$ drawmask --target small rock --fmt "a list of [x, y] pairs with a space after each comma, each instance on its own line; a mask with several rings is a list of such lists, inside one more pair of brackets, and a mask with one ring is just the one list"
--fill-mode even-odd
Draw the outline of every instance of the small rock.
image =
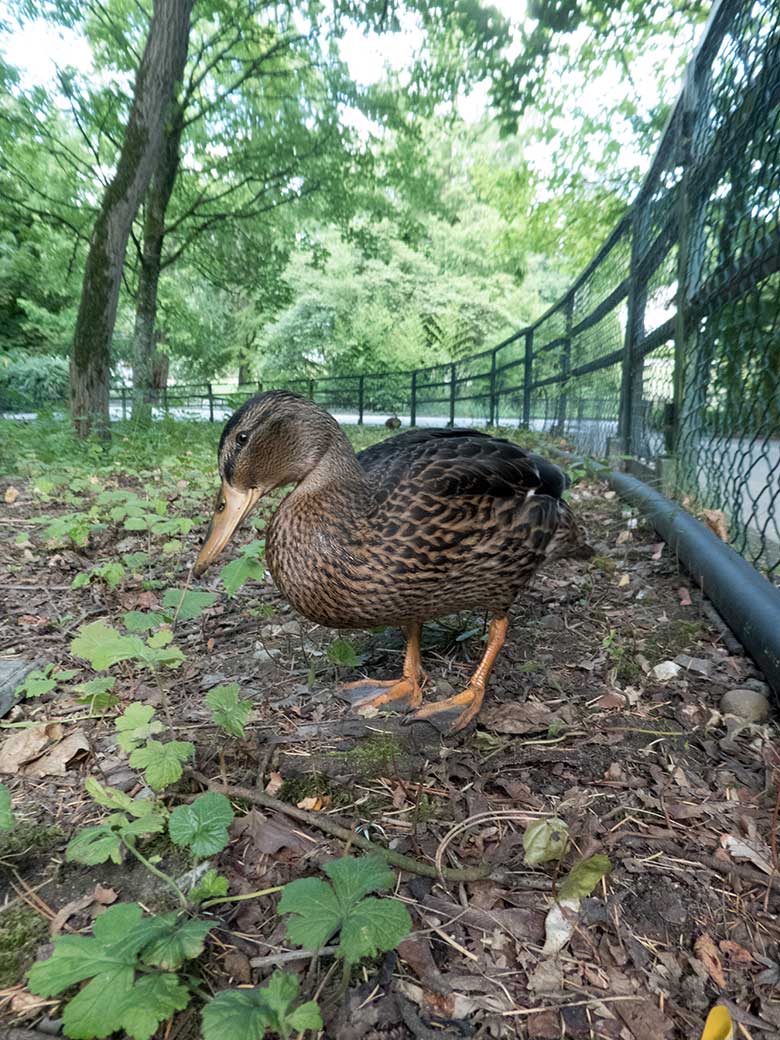
[[299, 635], [301, 631], [301, 625], [299, 621], [293, 620], [283, 624], [281, 627], [281, 632], [288, 635]]
[[264, 647], [260, 646], [255, 651], [253, 655], [256, 661], [262, 664], [271, 664], [280, 653], [279, 648], [273, 648], [268, 652]]
[[681, 672], [681, 667], [673, 661], [669, 660], [657, 664], [652, 670], [652, 675], [661, 682], [669, 681], [677, 676]]
[[765, 721], [768, 717], [770, 712], [770, 702], [764, 694], [753, 689], [745, 687], [731, 690], [724, 694], [721, 700], [720, 707], [723, 714], [730, 714], [746, 721], [756, 723]]
[[549, 630], [558, 631], [563, 630], [565, 626], [563, 619], [558, 615], [554, 614], [548, 614], [541, 618], [539, 623], [541, 627]]
[[712, 662], [706, 659], [702, 658], [691, 657], [685, 654], [680, 654], [675, 659], [675, 663], [679, 664], [683, 669], [705, 676], [710, 676], [712, 669]]

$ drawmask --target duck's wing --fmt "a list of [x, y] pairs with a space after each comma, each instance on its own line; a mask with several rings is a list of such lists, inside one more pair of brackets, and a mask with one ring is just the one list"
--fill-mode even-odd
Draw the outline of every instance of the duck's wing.
[[456, 440], [464, 437], [473, 438], [490, 438], [487, 434], [473, 429], [429, 428], [406, 431], [372, 445], [357, 454], [358, 460], [366, 471], [371, 472], [402, 456], [411, 458], [420, 449], [430, 443], [437, 443], [443, 440]]

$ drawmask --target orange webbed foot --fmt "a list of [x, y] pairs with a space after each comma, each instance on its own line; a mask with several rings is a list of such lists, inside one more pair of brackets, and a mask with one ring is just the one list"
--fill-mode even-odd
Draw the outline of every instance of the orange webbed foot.
[[422, 686], [418, 680], [404, 677], [400, 679], [387, 681], [367, 679], [358, 680], [344, 685], [342, 689], [354, 708], [363, 709], [368, 707], [376, 708], [399, 701], [406, 701], [407, 710], [417, 709], [422, 702]]
[[409, 724], [420, 721], [428, 721], [441, 733], [451, 735], [465, 729], [478, 714], [481, 708], [485, 692], [485, 687], [471, 683], [465, 690], [446, 699], [428, 704], [416, 711], [405, 722]]

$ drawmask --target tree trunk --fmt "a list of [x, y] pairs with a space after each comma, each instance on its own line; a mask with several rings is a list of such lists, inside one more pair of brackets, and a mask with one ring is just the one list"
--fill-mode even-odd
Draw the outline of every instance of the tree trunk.
[[239, 363], [238, 374], [238, 381], [239, 387], [244, 387], [250, 383], [252, 379], [251, 366], [246, 362], [242, 361]]
[[171, 127], [158, 156], [158, 160], [146, 200], [143, 233], [143, 246], [137, 295], [133, 347], [133, 421], [148, 422], [151, 418], [151, 405], [154, 395], [153, 367], [156, 348], [155, 330], [159, 281], [162, 265], [162, 255], [165, 233], [165, 215], [174, 189], [180, 162], [180, 146], [183, 129], [183, 111], [178, 107]]
[[156, 0], [147, 41], [136, 79], [133, 102], [116, 171], [104, 194], [89, 245], [71, 356], [71, 406], [73, 422], [78, 436], [85, 436], [94, 428], [107, 437], [109, 428], [109, 391], [110, 353], [126, 246], [133, 220], [151, 179], [166, 130], [166, 122], [177, 86], [182, 80], [188, 45], [191, 11], [195, 0]]

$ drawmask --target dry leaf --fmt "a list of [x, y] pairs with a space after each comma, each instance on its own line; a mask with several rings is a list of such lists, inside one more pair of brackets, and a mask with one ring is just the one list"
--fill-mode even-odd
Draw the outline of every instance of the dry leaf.
[[626, 698], [621, 694], [614, 692], [609, 692], [598, 697], [594, 703], [594, 706], [605, 710], [618, 709], [626, 708]]
[[622, 574], [617, 584], [618, 587], [621, 588], [628, 586], [630, 582], [630, 578], [628, 574]]
[[297, 803], [297, 808], [312, 811], [320, 811], [330, 805], [331, 800], [331, 796], [327, 795], [323, 796], [314, 796], [305, 798]]
[[628, 530], [622, 530], [618, 535], [616, 541], [616, 545], [621, 545], [626, 543], [631, 540], [631, 532]]
[[701, 1040], [732, 1040], [734, 1033], [733, 1023], [727, 1009], [721, 1006], [715, 1006], [709, 1013], [702, 1035]]
[[284, 782], [280, 772], [276, 771], [272, 771], [269, 776], [269, 780], [265, 787], [265, 792], [273, 797], [279, 792], [282, 787]]
[[19, 492], [17, 488], [13, 486], [9, 486], [6, 490], [4, 496], [4, 500], [6, 504], [13, 504], [17, 499], [19, 495]]
[[71, 901], [61, 908], [51, 920], [50, 925], [49, 932], [51, 936], [56, 936], [60, 933], [68, 920], [74, 914], [86, 909], [92, 905], [93, 901], [93, 894], [89, 893]]
[[60, 775], [66, 773], [68, 765], [76, 758], [82, 756], [91, 750], [89, 742], [83, 730], [78, 729], [67, 736], [33, 761], [24, 766], [21, 771], [24, 776], [41, 778], [52, 775]]
[[714, 942], [709, 934], [705, 933], [695, 940], [694, 947], [696, 955], [715, 984], [721, 989], [726, 988], [726, 981], [719, 955]]
[[93, 898], [99, 904], [106, 906], [113, 904], [118, 897], [118, 893], [113, 888], [105, 887], [98, 883], [95, 887]]
[[768, 856], [768, 850], [763, 854], [743, 840], [731, 835], [723, 834], [720, 840], [721, 845], [734, 859], [747, 859], [763, 872], [770, 875], [772, 871]]
[[565, 722], [571, 721], [572, 715], [567, 704], [553, 710], [547, 704], [537, 701], [529, 701], [522, 703], [513, 701], [496, 705], [484, 713], [483, 721], [487, 728], [499, 733], [510, 734], [521, 734], [546, 732], [554, 719], [560, 719]]
[[17, 773], [22, 765], [35, 759], [52, 742], [61, 739], [63, 732], [63, 727], [57, 723], [48, 723], [44, 725], [31, 727], [19, 730], [11, 734], [5, 741], [0, 749], [0, 773]]
[[665, 545], [666, 544], [663, 542], [653, 544], [653, 550], [651, 558], [652, 560], [657, 561], [661, 559]]
[[723, 955], [731, 962], [735, 964], [748, 964], [752, 963], [754, 959], [752, 954], [745, 948], [738, 943], [732, 940], [721, 940], [718, 945]]
[[254, 809], [234, 821], [229, 831], [234, 838], [249, 838], [252, 846], [259, 853], [269, 855], [277, 853], [281, 848], [288, 848], [297, 851], [307, 850], [311, 847], [304, 832], [300, 828], [287, 824], [281, 816], [269, 817]]
[[725, 515], [722, 511], [713, 509], [702, 509], [701, 513], [701, 517], [709, 529], [723, 541], [728, 543], [729, 539], [727, 524]]

